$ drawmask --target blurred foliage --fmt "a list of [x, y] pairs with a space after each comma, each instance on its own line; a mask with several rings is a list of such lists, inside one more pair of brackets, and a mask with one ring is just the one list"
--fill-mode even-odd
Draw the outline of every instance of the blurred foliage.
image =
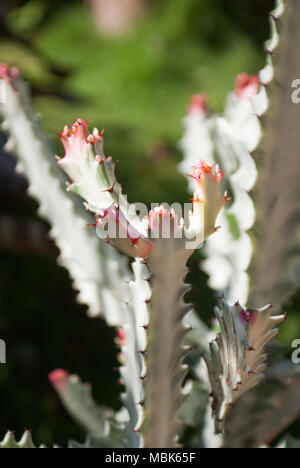
[[[32, 86], [36, 110], [43, 115], [45, 129], [52, 137], [58, 153], [63, 153], [56, 132], [79, 116], [92, 121], [94, 125], [105, 129], [106, 152], [119, 161], [117, 172], [130, 201], [159, 202], [184, 202], [187, 198], [185, 181], [177, 172], [176, 167], [181, 158], [178, 142], [182, 135], [181, 123], [192, 94], [202, 92], [209, 94], [210, 107], [221, 112], [227, 92], [232, 89], [234, 77], [241, 72], [255, 73], [264, 63], [263, 42], [269, 35], [267, 12], [273, 8], [273, 0], [246, 0], [238, 3], [232, 0], [153, 0], [152, 10], [124, 36], [112, 39], [102, 36], [96, 28], [87, 5], [75, 0], [0, 0], [0, 60], [16, 65]], [[8, 427], [21, 432], [25, 424], [33, 429], [38, 442], [64, 444], [69, 436], [82, 438], [83, 434], [70, 421], [47, 382], [47, 373], [56, 367], [64, 367], [70, 371], [79, 373], [83, 379], [93, 381], [96, 397], [101, 404], [115, 407], [119, 390], [115, 371], [116, 357], [113, 342], [113, 332], [100, 320], [87, 320], [84, 308], [76, 304], [68, 275], [51, 259], [28, 252], [1, 251], [0, 268], [1, 308], [0, 335], [8, 344], [9, 364], [0, 368], [0, 397], [1, 401], [0, 438]], [[205, 276], [197, 271], [198, 257], [197, 253], [190, 262], [194, 272], [190, 278], [195, 287], [191, 294], [199, 312], [209, 322], [214, 301], [213, 293], [206, 287]], [[18, 197], [0, 187], [1, 193], [0, 215], [6, 213], [36, 218], [36, 205], [27, 199], [24, 189]], [[282, 342], [290, 343], [294, 328], [300, 325], [296, 316], [299, 306], [297, 299], [291, 307], [291, 322], [284, 332]]]

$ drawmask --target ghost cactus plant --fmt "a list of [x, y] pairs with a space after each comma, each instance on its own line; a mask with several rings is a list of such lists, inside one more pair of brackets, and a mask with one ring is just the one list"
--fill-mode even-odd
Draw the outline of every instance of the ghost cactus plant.
[[[186, 158], [181, 168], [189, 177], [193, 195], [187, 216], [157, 205], [145, 216], [138, 216], [136, 207], [128, 202], [116, 177], [113, 160], [104, 154], [103, 133], [95, 129], [90, 133], [88, 123], [78, 118], [71, 127], [66, 126], [60, 136], [66, 153], [55, 162], [53, 152], [31, 110], [27, 91], [16, 70], [5, 65], [0, 65], [0, 78], [6, 89], [6, 99], [0, 108], [4, 120], [3, 127], [11, 137], [6, 149], [15, 150], [20, 161], [19, 168], [28, 177], [30, 184], [29, 192], [40, 201], [40, 213], [53, 224], [52, 234], [61, 250], [61, 262], [68, 268], [83, 301], [89, 306], [92, 314], [102, 314], [110, 324], [118, 326], [116, 343], [119, 348], [120, 376], [125, 389], [121, 397], [124, 407], [118, 414], [97, 405], [93, 399], [90, 386], [81, 382], [80, 378], [60, 369], [50, 373], [49, 379], [69, 413], [87, 432], [87, 440], [83, 445], [70, 441], [70, 448], [108, 447], [113, 448], [173, 448], [179, 446], [186, 419], [192, 420], [190, 405], [200, 405], [200, 393], [206, 405], [211, 390], [213, 417], [206, 411], [205, 439], [213, 442], [212, 426], [217, 434], [223, 432], [225, 419], [231, 407], [241, 395], [261, 381], [266, 367], [265, 345], [278, 333], [277, 326], [286, 316], [271, 316], [270, 307], [254, 310], [243, 307], [248, 295], [248, 279], [246, 273], [252, 251], [247, 231], [254, 223], [254, 208], [248, 192], [254, 185], [257, 174], [255, 164], [250, 154], [258, 143], [261, 131], [256, 114], [262, 109], [265, 96], [262, 92], [257, 77], [243, 74], [238, 77], [235, 92], [229, 96], [227, 109], [223, 117], [209, 117], [206, 108], [207, 99], [202, 95], [193, 98], [186, 124], [187, 132], [183, 141]], [[217, 289], [224, 288], [229, 301], [222, 297], [215, 312], [219, 324], [217, 337], [196, 317], [191, 304], [185, 303], [185, 297], [191, 286], [185, 283], [189, 257], [206, 241], [207, 262], [204, 267], [210, 274], [211, 285]], [[194, 359], [193, 376], [201, 381], [189, 387], [189, 377], [183, 386], [188, 369], [185, 359], [191, 349], [189, 342], [196, 343], [201, 349], [204, 359]], [[29, 432], [18, 444], [10, 432], [0, 446], [7, 448], [33, 448]], [[67, 174], [67, 190], [63, 189], [61, 183], [63, 171]], [[129, 270], [124, 254], [134, 259]], [[186, 388], [190, 388], [191, 397], [187, 399]], [[238, 296], [243, 303], [236, 303]], [[210, 346], [208, 340], [213, 336]]]

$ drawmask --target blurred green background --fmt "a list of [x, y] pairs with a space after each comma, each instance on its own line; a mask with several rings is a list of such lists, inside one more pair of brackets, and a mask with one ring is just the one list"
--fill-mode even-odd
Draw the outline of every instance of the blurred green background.
[[[235, 76], [240, 72], [255, 73], [264, 65], [263, 41], [269, 36], [268, 13], [274, 6], [273, 0], [149, 0], [145, 14], [123, 34], [110, 36], [100, 31], [86, 2], [72, 0], [0, 0], [0, 61], [17, 65], [32, 87], [35, 109], [43, 115], [44, 128], [52, 138], [58, 153], [63, 153], [56, 132], [79, 117], [92, 121], [94, 125], [105, 129], [105, 149], [118, 161], [117, 174], [130, 201], [157, 202], [185, 202], [187, 197], [185, 180], [176, 171], [181, 158], [178, 142], [182, 136], [182, 122], [191, 95], [204, 91], [209, 97], [210, 107], [217, 112], [222, 111], [226, 94], [232, 89]], [[2, 156], [4, 163], [0, 177], [0, 218], [8, 216], [16, 221], [16, 233], [9, 243], [0, 241], [0, 338], [5, 339], [8, 347], [8, 365], [0, 367], [0, 439], [7, 429], [14, 429], [19, 437], [25, 427], [32, 428], [37, 442], [65, 444], [70, 436], [83, 441], [83, 433], [70, 420], [47, 381], [47, 373], [58, 366], [80, 374], [83, 379], [94, 383], [94, 395], [101, 404], [117, 408], [119, 391], [116, 352], [113, 340], [115, 331], [108, 328], [102, 320], [87, 320], [85, 307], [76, 304], [76, 296], [67, 272], [56, 265], [57, 250], [46, 237], [47, 226], [39, 222], [36, 212], [37, 204], [26, 195], [26, 182], [13, 175], [10, 158]], [[198, 257], [191, 260], [196, 272], [192, 279], [196, 286], [192, 295], [203, 315], [209, 321], [215, 297], [206, 286], [206, 277], [197, 271]], [[290, 307], [291, 319], [281, 337], [282, 344], [289, 344], [294, 335], [294, 327], [300, 325], [292, 311], [299, 309], [297, 297]], [[42, 245], [30, 240], [30, 227], [38, 223], [43, 232]]]

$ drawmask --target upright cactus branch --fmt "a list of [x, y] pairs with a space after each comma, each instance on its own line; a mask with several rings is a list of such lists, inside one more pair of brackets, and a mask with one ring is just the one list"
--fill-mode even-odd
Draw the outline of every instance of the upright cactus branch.
[[193, 96], [188, 115], [185, 120], [185, 133], [181, 144], [184, 154], [184, 160], [179, 167], [183, 173], [198, 160], [200, 154], [212, 164], [217, 162], [225, 171], [225, 179], [226, 187], [232, 195], [234, 201], [219, 214], [218, 223], [223, 227], [218, 233], [207, 241], [204, 250], [206, 258], [202, 265], [203, 270], [209, 275], [209, 285], [215, 290], [224, 292], [227, 299], [232, 305], [238, 296], [245, 306], [249, 290], [247, 270], [252, 256], [252, 246], [250, 238], [247, 232], [253, 225], [255, 218], [255, 211], [249, 192], [255, 184], [257, 173], [254, 161], [250, 153], [255, 149], [260, 139], [261, 133], [259, 120], [255, 113], [254, 99], [259, 89], [258, 77], [242, 74], [237, 77], [235, 91], [229, 94], [224, 116], [209, 115], [207, 109], [207, 98], [203, 95]]
[[299, 127], [300, 115], [300, 105], [292, 102], [292, 95], [295, 90], [292, 86], [294, 81], [300, 77], [300, 63], [299, 59], [300, 37], [299, 19], [300, 15], [300, 3], [296, 0], [291, 0], [284, 2], [280, 0], [276, 10], [271, 14], [272, 38], [266, 45], [268, 56], [267, 66], [261, 74], [261, 79], [265, 85], [265, 109], [269, 104], [269, 110], [264, 118], [265, 128], [262, 149], [257, 156], [261, 168], [259, 178], [256, 197], [256, 203], [259, 209], [257, 227], [256, 252], [251, 273], [252, 279], [252, 289], [251, 298], [252, 302], [271, 301], [278, 305], [286, 302], [291, 293], [300, 285], [299, 205], [300, 191], [299, 179], [300, 175], [299, 155], [300, 141]]
[[[111, 158], [106, 158], [103, 151], [103, 134], [94, 128], [93, 134], [88, 134], [88, 123], [78, 118], [70, 129], [66, 126], [60, 136], [65, 149], [65, 154], [63, 158], [57, 157], [59, 166], [64, 170], [73, 182], [68, 184], [68, 190], [78, 195], [85, 200], [84, 207], [96, 215], [96, 225], [99, 237], [114, 245], [128, 255], [134, 257], [148, 257], [152, 246], [147, 239], [143, 225], [134, 211], [134, 207], [129, 205], [126, 198], [122, 193], [122, 186], [117, 182], [114, 171], [115, 166]], [[106, 231], [106, 223], [110, 221], [108, 228], [113, 228], [113, 232]]]
[[9, 140], [6, 146], [6, 150], [15, 152], [19, 160], [18, 171], [25, 175], [29, 182], [29, 193], [40, 203], [39, 214], [53, 226], [50, 233], [60, 250], [59, 263], [66, 267], [74, 281], [74, 286], [79, 292], [78, 299], [89, 306], [90, 315], [95, 316], [102, 314], [110, 325], [121, 325], [125, 319], [120, 305], [122, 300], [128, 300], [129, 294], [125, 280], [129, 279], [130, 275], [125, 259], [109, 246], [97, 242], [92, 229], [87, 225], [92, 221], [82, 206], [77, 203], [74, 197], [66, 193], [61, 173], [54, 159], [54, 152], [48, 140], [43, 133], [37, 118], [32, 112], [27, 85], [20, 79], [17, 71], [5, 65], [0, 65], [0, 81], [5, 84], [5, 102], [0, 104], [0, 114], [3, 118], [3, 129], [9, 134]]
[[[216, 231], [215, 222], [219, 212], [228, 200], [226, 194], [222, 197], [220, 193], [220, 186], [223, 176], [218, 167], [211, 167], [202, 161], [194, 166], [191, 176], [196, 187], [193, 199], [193, 209], [189, 215], [189, 224], [185, 223], [184, 219], [179, 220], [175, 212], [169, 212], [163, 207], [155, 208], [144, 221], [131, 214], [131, 207], [127, 202], [115, 177], [113, 162], [105, 157], [102, 150], [102, 137], [96, 129], [89, 135], [86, 122], [77, 120], [71, 128], [66, 127], [61, 136], [66, 152], [64, 158], [59, 160], [59, 164], [67, 173], [72, 180], [72, 185], [68, 188], [84, 198], [86, 207], [95, 213], [95, 224], [99, 236], [122, 250], [129, 255], [147, 259], [150, 272], [140, 262], [134, 265], [136, 281], [131, 285], [135, 295], [134, 303], [128, 310], [130, 327], [124, 328], [127, 343], [122, 347], [125, 363], [121, 371], [126, 389], [124, 401], [130, 415], [128, 440], [132, 440], [135, 447], [141, 443], [146, 447], [175, 447], [179, 428], [177, 414], [181, 404], [181, 386], [184, 373], [182, 363], [184, 353], [183, 342], [186, 330], [182, 323], [185, 313], [190, 307], [185, 305], [183, 299], [189, 287], [183, 284], [187, 272], [186, 263], [193, 252], [202, 242]], [[142, 438], [141, 442], [131, 431], [140, 431]], [[141, 426], [141, 415], [137, 405], [145, 409]], [[140, 381], [144, 382], [145, 392], [141, 389]], [[144, 360], [139, 358], [135, 353], [142, 355]], [[152, 291], [146, 285], [151, 283]]]
[[179, 433], [180, 424], [177, 418], [178, 411], [182, 403], [181, 387], [185, 371], [182, 364], [185, 353], [182, 344], [189, 328], [185, 328], [182, 322], [185, 314], [192, 307], [184, 302], [184, 295], [191, 287], [184, 284], [184, 279], [187, 273], [186, 263], [190, 255], [190, 251], [180, 250], [176, 244], [176, 240], [160, 239], [155, 243], [150, 260], [150, 269], [153, 275], [152, 286], [153, 297], [151, 303], [151, 313], [148, 331], [149, 341], [146, 350], [146, 357], [147, 371], [145, 379], [145, 420], [141, 429], [145, 440], [145, 447], [176, 447], [176, 437]]

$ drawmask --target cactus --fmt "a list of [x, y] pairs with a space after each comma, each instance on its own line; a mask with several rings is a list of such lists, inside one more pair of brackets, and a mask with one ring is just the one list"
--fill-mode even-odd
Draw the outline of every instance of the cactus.
[[151, 289], [148, 281], [149, 277], [149, 270], [142, 259], [136, 259], [132, 266], [134, 273], [134, 280], [130, 284], [130, 288], [132, 292], [132, 300], [127, 304], [128, 312], [128, 321], [120, 332], [121, 336], [119, 343], [122, 351], [122, 355], [120, 373], [125, 387], [125, 391], [122, 396], [122, 400], [128, 413], [126, 424], [126, 446], [138, 448], [142, 447], [143, 441], [139, 431], [143, 418], [143, 413], [144, 389], [143, 380], [146, 374], [146, 365], [142, 351], [146, 349], [147, 340], [145, 327], [149, 322], [149, 301], [151, 297]]
[[[64, 132], [60, 134], [66, 152], [64, 158], [58, 158], [58, 164], [68, 175], [73, 182], [68, 185], [68, 190], [82, 197], [85, 201], [84, 205], [87, 210], [96, 214], [96, 224], [99, 236], [111, 243], [128, 255], [134, 257], [148, 257], [151, 245], [146, 238], [145, 229], [133, 209], [128, 204], [126, 199], [122, 194], [122, 189], [116, 180], [114, 172], [114, 164], [111, 158], [106, 158], [103, 151], [103, 135], [95, 128], [93, 134], [88, 135], [87, 123], [79, 118], [70, 128], [65, 127]], [[116, 231], [113, 236], [109, 236], [105, 229], [106, 220], [111, 220]], [[102, 237], [99, 231], [102, 227]]]
[[254, 161], [250, 154], [256, 147], [260, 139], [261, 132], [258, 118], [255, 114], [254, 98], [258, 91], [259, 86], [258, 77], [242, 74], [237, 77], [235, 91], [228, 96], [226, 109], [223, 117], [209, 116], [207, 109], [207, 100], [204, 95], [194, 96], [189, 110], [189, 114], [185, 120], [185, 134], [181, 144], [184, 154], [184, 160], [180, 166], [181, 173], [186, 171], [187, 167], [195, 164], [200, 154], [211, 163], [218, 163], [225, 169], [225, 185], [233, 197], [233, 203], [227, 206], [219, 216], [218, 223], [223, 227], [217, 234], [207, 241], [204, 251], [207, 258], [202, 264], [203, 269], [209, 276], [209, 285], [214, 289], [224, 292], [227, 299], [232, 305], [238, 296], [243, 305], [247, 303], [248, 293], [248, 276], [246, 272], [252, 256], [252, 245], [247, 231], [252, 227], [255, 219], [255, 210], [251, 199], [248, 193], [255, 184], [257, 173]]
[[[146, 361], [147, 367], [145, 381], [145, 420], [142, 427], [142, 432], [145, 442], [145, 447], [174, 447], [176, 437], [179, 432], [179, 422], [176, 417], [182, 403], [181, 386], [185, 372], [182, 363], [185, 352], [181, 344], [187, 331], [182, 323], [183, 318], [190, 306], [183, 303], [183, 297], [190, 287], [182, 282], [187, 273], [186, 264], [191, 252], [176, 251], [176, 243], [167, 239], [156, 242], [151, 257], [151, 270], [153, 274], [153, 284], [149, 330], [148, 345], [146, 349]], [[168, 290], [168, 295], [163, 293]]]
[[[272, 63], [270, 57], [267, 66], [260, 75], [261, 87], [256, 76], [250, 77], [244, 74], [238, 77], [235, 93], [231, 94], [223, 117], [207, 117], [204, 96], [194, 98], [186, 123], [187, 133], [183, 141], [187, 157], [181, 168], [192, 162], [191, 182], [193, 197], [188, 219], [173, 210], [158, 205], [144, 217], [137, 216], [137, 206], [129, 204], [116, 177], [113, 160], [105, 156], [103, 148], [103, 134], [96, 129], [90, 134], [87, 122], [78, 118], [71, 127], [66, 126], [60, 135], [66, 154], [58, 160], [58, 165], [69, 177], [66, 194], [61, 187], [61, 172], [52, 163], [53, 157], [32, 114], [23, 85], [16, 71], [4, 65], [0, 67], [0, 77], [6, 84], [7, 99], [1, 108], [4, 118], [4, 128], [12, 134], [16, 151], [31, 182], [30, 192], [41, 201], [41, 214], [51, 221], [55, 229], [52, 233], [61, 249], [63, 262], [69, 269], [81, 291], [81, 297], [95, 313], [104, 305], [102, 312], [110, 324], [121, 325], [115, 342], [120, 348], [120, 371], [124, 392], [121, 397], [124, 407], [118, 414], [99, 406], [93, 400], [90, 386], [83, 384], [79, 378], [61, 370], [54, 371], [49, 377], [67, 411], [86, 430], [87, 438], [84, 444], [70, 441], [69, 448], [173, 448], [179, 446], [185, 423], [195, 427], [194, 443], [208, 447], [247, 445], [244, 440], [240, 441], [234, 431], [240, 432], [242, 406], [248, 399], [257, 405], [257, 385], [265, 377], [267, 355], [264, 348], [278, 333], [277, 325], [285, 319], [285, 315], [272, 316], [270, 306], [260, 309], [245, 309], [248, 296], [248, 277], [246, 272], [252, 253], [252, 247], [247, 233], [254, 221], [254, 207], [248, 192], [253, 186], [257, 176], [255, 163], [250, 154], [257, 146], [261, 131], [257, 115], [263, 114], [269, 105], [265, 85], [272, 79]], [[193, 312], [192, 305], [184, 302], [190, 286], [185, 283], [188, 259], [206, 241], [207, 258], [204, 268], [211, 274], [210, 283], [217, 290], [224, 286], [227, 299], [223, 295], [215, 311], [220, 330], [219, 335], [209, 344], [213, 334]], [[269, 406], [253, 431], [253, 421], [249, 426], [249, 445], [258, 446], [271, 443], [278, 434], [271, 430], [270, 424], [285, 430], [284, 415], [292, 422], [299, 413], [299, 375], [293, 375], [270, 397]], [[10, 432], [0, 446], [9, 448], [34, 447], [28, 432], [19, 443]], [[279, 0], [277, 10], [272, 14], [273, 38], [266, 46], [270, 55], [279, 41], [275, 23], [285, 6]], [[188, 369], [184, 360], [186, 356], [195, 363], [191, 369], [195, 382], [183, 381]], [[115, 248], [135, 260], [132, 264], [133, 277], [125, 265], [126, 259]], [[88, 212], [93, 214], [96, 233], [83, 224], [90, 222]], [[200, 142], [207, 162], [196, 159]], [[231, 206], [227, 194], [220, 195], [225, 187], [233, 198]], [[190, 344], [197, 346], [194, 356], [189, 356]], [[213, 415], [208, 407], [210, 389]], [[77, 195], [82, 199], [85, 210], [78, 204]], [[222, 223], [223, 231], [219, 231], [216, 219]], [[197, 360], [199, 349], [203, 355], [204, 360]], [[240, 414], [233, 424], [235, 410]], [[83, 214], [85, 221], [80, 221], [77, 214]], [[225, 171], [225, 175], [221, 172], [218, 162]], [[54, 200], [47, 195], [50, 189]], [[86, 261], [92, 257], [92, 266]]]
[[[180, 411], [183, 401], [182, 384], [185, 370], [182, 364], [186, 351], [183, 345], [185, 336], [190, 329], [183, 320], [191, 305], [184, 303], [183, 299], [190, 286], [183, 283], [187, 272], [186, 264], [193, 251], [206, 239], [216, 232], [215, 222], [220, 211], [229, 200], [226, 194], [221, 196], [220, 191], [223, 175], [217, 166], [212, 167], [203, 162], [196, 164], [190, 176], [194, 184], [193, 209], [189, 214], [189, 223], [178, 219], [177, 214], [162, 207], [155, 208], [146, 219], [140, 219], [128, 203], [114, 175], [114, 166], [111, 158], [106, 158], [103, 151], [103, 135], [96, 130], [90, 136], [87, 123], [78, 119], [70, 130], [67, 126], [60, 136], [67, 152], [62, 159], [58, 158], [58, 164], [72, 178], [72, 184], [68, 184], [68, 191], [73, 192], [85, 200], [85, 208], [94, 213], [96, 230], [99, 237], [120, 249], [128, 255], [137, 257], [133, 267], [135, 279], [130, 285], [133, 300], [128, 300], [127, 314], [125, 305], [121, 303], [122, 314], [126, 314], [128, 323], [124, 327], [124, 337], [120, 331], [121, 346], [124, 363], [120, 370], [125, 386], [123, 401], [129, 415], [118, 424], [116, 415], [107, 420], [107, 411], [97, 406], [91, 398], [90, 389], [77, 378], [62, 371], [51, 373], [50, 378], [67, 410], [87, 430], [88, 440], [82, 447], [176, 447], [181, 430]], [[234, 385], [239, 387], [239, 395], [259, 381], [259, 376], [249, 375], [250, 369], [255, 372], [264, 361], [261, 348], [277, 333], [270, 331], [272, 323], [281, 321], [283, 317], [271, 319], [269, 310], [241, 312], [240, 306], [232, 308], [223, 301], [223, 315], [218, 313], [222, 333], [217, 340], [221, 348], [216, 350], [216, 345], [211, 345], [211, 356], [206, 352], [205, 358], [209, 373], [213, 393], [217, 432], [220, 432], [220, 421], [225, 415], [225, 410], [235, 399], [232, 394]], [[193, 329], [194, 340], [201, 342], [203, 338]], [[257, 348], [249, 358], [251, 340]], [[228, 357], [225, 350], [236, 345], [234, 352]], [[224, 373], [232, 375], [232, 382], [227, 383]], [[110, 221], [109, 229], [114, 228], [115, 238], [106, 227]], [[166, 226], [171, 228], [166, 237], [164, 232]], [[69, 447], [80, 447], [78, 443], [72, 442]], [[263, 335], [257, 333], [262, 324]], [[198, 326], [197, 319], [192, 316], [192, 321]]]
[[[149, 257], [148, 264], [151, 274], [147, 272], [146, 261], [137, 264], [136, 275], [140, 295], [135, 294], [140, 309], [145, 308], [138, 316], [141, 323], [137, 324], [137, 316], [133, 314], [135, 336], [131, 337], [131, 345], [125, 344], [124, 349], [131, 367], [125, 367], [122, 373], [127, 389], [125, 400], [130, 416], [131, 430], [141, 432], [144, 447], [175, 447], [180, 425], [177, 415], [182, 402], [181, 385], [185, 371], [182, 367], [183, 348], [179, 345], [187, 331], [182, 322], [185, 314], [191, 307], [181, 302], [188, 289], [182, 282], [187, 273], [186, 264], [192, 252], [186, 249], [186, 240], [177, 233], [201, 232], [199, 202], [204, 202], [204, 217], [206, 221], [203, 233], [205, 239], [216, 231], [215, 220], [221, 208], [228, 200], [226, 193], [222, 200], [218, 189], [223, 177], [218, 168], [214, 170], [203, 162], [195, 166], [191, 178], [197, 183], [193, 201], [194, 211], [190, 215], [190, 224], [187, 228], [182, 221], [179, 225], [176, 214], [160, 207], [149, 213], [149, 227], [158, 234], [155, 240], [146, 237], [144, 225], [134, 218], [125, 219], [130, 210], [121, 194], [120, 186], [115, 178], [111, 159], [107, 160], [98, 144], [102, 137], [96, 129], [91, 136], [87, 131], [87, 124], [78, 119], [70, 131], [67, 127], [61, 136], [67, 151], [65, 157], [59, 160], [59, 164], [72, 179], [73, 183], [69, 188], [86, 200], [86, 207], [96, 213], [96, 227], [103, 227], [107, 218], [118, 226], [126, 226], [127, 231], [134, 224], [134, 236], [128, 234], [122, 243], [106, 234], [107, 241], [121, 248], [127, 253], [133, 251], [143, 257]], [[216, 343], [211, 344], [211, 354], [205, 356], [212, 388], [216, 421], [216, 432], [220, 432], [226, 408], [232, 405], [236, 398], [261, 380], [261, 375], [254, 374], [265, 369], [264, 345], [278, 333], [272, 330], [273, 325], [282, 321], [284, 317], [270, 318], [270, 307], [257, 311], [244, 311], [239, 304], [232, 308], [223, 300], [221, 313], [217, 308], [217, 315], [223, 332], [218, 339], [219, 350]], [[130, 371], [135, 373], [136, 378], [144, 382], [144, 392], [139, 384], [134, 392], [127, 382]], [[173, 227], [171, 238], [164, 239], [162, 235], [164, 224]], [[145, 358], [132, 366], [132, 348]], [[140, 428], [141, 413], [134, 409], [134, 404], [144, 408], [144, 415]], [[152, 287], [152, 293], [146, 285], [147, 281]], [[133, 397], [141, 399], [134, 403]], [[164, 291], [169, 291], [167, 300]], [[88, 180], [94, 181], [87, 187]], [[140, 349], [141, 344], [145, 344], [144, 348]], [[230, 347], [233, 351], [228, 355]]]
[[[121, 192], [120, 186], [116, 180], [111, 159], [104, 156], [102, 146], [102, 137], [96, 129], [91, 136], [87, 130], [87, 124], [81, 120], [77, 120], [71, 130], [67, 127], [61, 135], [66, 151], [65, 157], [57, 162], [65, 170], [74, 183], [68, 188], [85, 199], [85, 206], [96, 214], [95, 227], [101, 229], [106, 241], [120, 248], [127, 254], [149, 259], [149, 274], [144, 266], [144, 278], [139, 277], [140, 283], [150, 281], [152, 288], [152, 292], [140, 286], [141, 299], [136, 298], [144, 308], [139, 315], [139, 320], [147, 320], [139, 325], [141, 331], [135, 330], [136, 337], [131, 345], [145, 357], [145, 362], [131, 367], [125, 367], [122, 373], [125, 383], [130, 372], [135, 372], [136, 378], [144, 380], [145, 387], [144, 400], [132, 402], [133, 395], [140, 398], [141, 390], [137, 385], [138, 394], [127, 384], [127, 392], [125, 398], [134, 426], [130, 429], [141, 431], [144, 447], [172, 447], [176, 445], [175, 439], [179, 429], [177, 414], [181, 404], [181, 384], [184, 374], [182, 367], [183, 353], [182, 344], [186, 331], [182, 323], [183, 318], [190, 306], [183, 303], [183, 297], [190, 288], [182, 283], [187, 273], [186, 263], [197, 245], [216, 231], [215, 220], [219, 212], [228, 200], [226, 193], [223, 198], [218, 191], [223, 176], [218, 168], [213, 168], [202, 162], [195, 166], [191, 176], [196, 186], [193, 199], [193, 211], [189, 216], [189, 225], [185, 225], [183, 218], [179, 223], [176, 212], [169, 212], [163, 207], [159, 207], [150, 212], [148, 219], [148, 236], [143, 222], [133, 216], [129, 216], [131, 209]], [[102, 231], [108, 219], [118, 230], [116, 238], [108, 235], [108, 231]], [[145, 407], [145, 415], [142, 425], [138, 427], [139, 416], [133, 404]], [[171, 227], [168, 238], [163, 238], [163, 230], [165, 226]], [[144, 326], [148, 340], [139, 337]], [[126, 228], [123, 239], [119, 238], [120, 228]], [[142, 350], [135, 347], [143, 342], [145, 346]], [[193, 249], [187, 249], [188, 241], [194, 245]], [[136, 315], [129, 320], [133, 320], [136, 328]], [[132, 350], [128, 346], [127, 351], [132, 354]], [[128, 355], [129, 366], [132, 361]], [[145, 374], [141, 372], [145, 365]], [[170, 348], [165, 348], [166, 341]], [[162, 354], [161, 346], [165, 347]]]
[[233, 405], [235, 401], [247, 391], [257, 385], [264, 377], [267, 356], [264, 351], [266, 344], [280, 332], [276, 326], [285, 320], [286, 316], [271, 316], [271, 305], [259, 310], [254, 309], [244, 310], [239, 303], [229, 306], [223, 297], [215, 311], [220, 326], [221, 332], [216, 340], [210, 344], [210, 352], [205, 354], [204, 358], [207, 368], [212, 391], [212, 404], [216, 425], [216, 433], [222, 433], [223, 425], [227, 410]]
[[90, 315], [95, 316], [102, 314], [110, 325], [121, 325], [125, 320], [120, 304], [121, 300], [128, 300], [127, 284], [124, 280], [131, 277], [125, 261], [118, 253], [109, 247], [96, 241], [92, 229], [87, 226], [91, 221], [86, 212], [64, 189], [60, 171], [53, 160], [54, 153], [48, 140], [43, 134], [37, 119], [32, 113], [27, 86], [23, 83], [15, 69], [10, 69], [4, 65], [0, 65], [0, 81], [5, 83], [6, 97], [5, 102], [0, 105], [0, 113], [4, 118], [2, 128], [9, 133], [10, 138], [6, 146], [7, 151], [15, 151], [19, 157], [18, 171], [25, 174], [29, 181], [29, 193], [40, 202], [39, 214], [53, 225], [50, 233], [60, 250], [59, 263], [67, 268], [74, 281], [74, 287], [79, 291], [78, 298], [81, 302], [88, 305]]

